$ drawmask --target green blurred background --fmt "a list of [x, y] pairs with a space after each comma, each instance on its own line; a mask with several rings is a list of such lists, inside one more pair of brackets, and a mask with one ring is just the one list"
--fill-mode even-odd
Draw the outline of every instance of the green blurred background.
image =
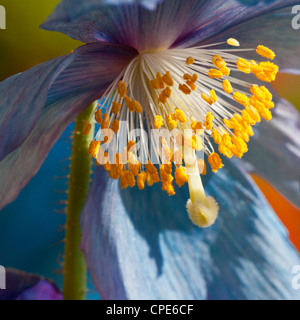
[[[34, 65], [50, 59], [59, 55], [68, 54], [72, 50], [80, 45], [80, 43], [71, 39], [64, 35], [54, 32], [50, 32], [39, 29], [39, 25], [48, 17], [59, 1], [60, 0], [0, 0], [0, 4], [6, 8], [7, 18], [7, 30], [0, 30], [0, 81], [11, 75], [27, 69]], [[300, 110], [300, 76], [286, 75], [280, 75], [274, 86], [280, 94], [295, 104]]]

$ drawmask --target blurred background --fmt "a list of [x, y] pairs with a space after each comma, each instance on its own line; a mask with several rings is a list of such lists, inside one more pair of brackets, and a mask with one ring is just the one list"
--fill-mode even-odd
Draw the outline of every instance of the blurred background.
[[[64, 208], [66, 196], [64, 192], [67, 188], [68, 160], [70, 156], [71, 146], [70, 136], [72, 131], [71, 125], [52, 150], [43, 166], [37, 175], [21, 193], [17, 200], [5, 208], [0, 214], [0, 265], [22, 269], [26, 271], [36, 273], [53, 279], [61, 288], [62, 282], [63, 242], [65, 217], [62, 212]], [[37, 64], [57, 56], [67, 54], [82, 44], [56, 32], [50, 32], [39, 29], [39, 25], [46, 19], [60, 0], [0, 0], [0, 4], [6, 8], [7, 30], [0, 30], [0, 81], [12, 75], [23, 71]], [[291, 239], [300, 251], [300, 210], [292, 206], [269, 185], [259, 178], [254, 178], [279, 216], [289, 230]], [[279, 94], [292, 102], [300, 109], [300, 76], [280, 74], [274, 86]], [[98, 298], [91, 286], [90, 293], [90, 298]]]

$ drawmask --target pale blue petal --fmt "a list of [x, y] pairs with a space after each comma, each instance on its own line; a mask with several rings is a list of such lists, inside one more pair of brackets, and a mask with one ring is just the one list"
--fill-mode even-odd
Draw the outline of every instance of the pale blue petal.
[[[0, 162], [0, 174], [1, 178], [0, 191], [0, 209], [15, 199], [19, 193], [32, 177], [36, 174], [52, 146], [60, 136], [64, 130], [76, 117], [81, 112], [91, 103], [98, 98], [136, 54], [134, 50], [119, 45], [101, 44], [92, 44], [81, 47], [76, 51], [76, 57], [72, 63], [59, 76], [51, 87], [49, 91], [46, 104], [34, 128], [31, 133], [20, 147], [11, 153]], [[22, 84], [29, 90], [26, 83]], [[16, 123], [10, 123], [12, 127]]]
[[7, 79], [0, 83], [0, 94], [1, 98], [0, 107], [0, 161], [9, 153], [18, 147], [24, 141], [31, 131], [40, 115], [42, 109], [45, 103], [49, 89], [55, 79], [59, 74], [73, 59], [74, 55], [70, 55], [57, 58], [36, 66], [20, 74], [15, 75]]
[[[46, 29], [62, 32], [73, 38], [86, 42], [107, 41], [125, 44], [133, 47], [140, 51], [148, 49], [165, 48], [180, 46], [186, 47], [206, 41], [215, 41], [211, 37], [231, 29], [234, 34], [239, 33], [239, 25], [243, 24], [257, 30], [255, 23], [264, 24], [267, 28], [264, 33], [266, 37], [270, 28], [271, 39], [267, 43], [274, 42], [274, 19], [265, 23], [265, 17], [271, 16], [275, 11], [296, 4], [299, 0], [270, 0], [266, 1], [246, 0], [212, 0], [166, 0], [156, 6], [157, 0], [151, 11], [143, 6], [140, 1], [117, 1], [113, 1], [90, 0], [63, 0], [42, 27]], [[293, 31], [291, 27], [291, 12], [289, 12], [290, 20], [287, 27], [285, 19], [279, 23], [280, 27], [284, 24], [285, 31], [290, 26], [289, 34]], [[254, 31], [250, 38], [255, 39], [256, 34], [258, 41], [265, 40]], [[297, 32], [293, 32], [292, 39], [296, 37]], [[284, 48], [283, 52], [294, 53]], [[288, 45], [295, 49], [295, 43]], [[245, 27], [248, 35], [251, 31]], [[222, 41], [228, 39], [222, 37]], [[290, 66], [294, 67], [294, 63]]]
[[205, 184], [206, 192], [217, 199], [221, 208], [220, 217], [215, 225], [204, 231], [193, 226], [187, 216], [185, 205], [188, 197], [187, 187], [177, 191], [176, 196], [170, 197], [163, 193], [158, 186], [140, 191], [136, 189], [121, 191], [117, 182], [107, 180], [107, 174], [101, 169], [97, 169], [92, 187], [83, 213], [82, 222], [83, 237], [82, 246], [92, 278], [102, 298], [107, 299], [300, 299], [300, 292], [292, 289], [292, 267], [300, 263], [300, 258], [294, 247], [289, 242], [287, 233], [262, 195], [245, 173], [239, 170], [231, 161], [217, 174], [209, 175]]
[[6, 269], [6, 290], [0, 290], [0, 300], [62, 300], [62, 294], [57, 288], [53, 282], [37, 275], [27, 273], [14, 269]]
[[280, 99], [276, 104], [273, 114], [273, 119], [269, 122], [264, 121], [255, 127], [255, 134], [249, 145], [249, 152], [245, 155], [243, 160], [249, 163], [248, 170], [257, 174], [266, 179], [286, 197], [300, 208], [299, 186], [300, 180], [300, 120], [299, 113], [294, 106], [284, 99]]

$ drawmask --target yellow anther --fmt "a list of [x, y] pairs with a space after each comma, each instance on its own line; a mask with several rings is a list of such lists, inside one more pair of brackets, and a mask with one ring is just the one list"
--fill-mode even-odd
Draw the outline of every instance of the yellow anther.
[[176, 184], [180, 187], [181, 187], [186, 183], [188, 182], [188, 178], [186, 172], [186, 168], [182, 166], [176, 168], [175, 173]]
[[160, 89], [160, 85], [158, 80], [156, 79], [152, 80], [149, 82], [149, 83], [152, 88], [157, 90]]
[[146, 171], [150, 174], [155, 174], [157, 173], [157, 169], [156, 168], [152, 163], [148, 161], [145, 165]]
[[201, 175], [205, 175], [207, 174], [207, 170], [205, 161], [202, 159], [198, 159], [197, 162], [199, 172]]
[[273, 77], [275, 81], [276, 76], [279, 71], [279, 67], [273, 63], [269, 62], [261, 62], [260, 65], [262, 67], [265, 74], [271, 76], [269, 77]]
[[193, 81], [189, 80], [187, 81], [186, 82], [186, 83], [190, 88], [192, 91], [196, 91], [197, 89], [197, 87]]
[[220, 134], [217, 130], [217, 129], [214, 128], [212, 131], [212, 136], [214, 140], [214, 141], [216, 144], [220, 144], [222, 140], [222, 136]]
[[253, 74], [258, 74], [262, 72], [263, 72], [263, 68], [259, 65], [255, 62], [257, 61], [251, 60], [250, 63], [250, 69]]
[[172, 113], [173, 114], [169, 114], [167, 118], [169, 124], [172, 128], [176, 128], [177, 126], [176, 114]]
[[146, 180], [149, 187], [150, 185], [150, 187], [155, 183], [151, 175], [151, 173], [150, 175], [147, 171], [146, 176]]
[[241, 158], [247, 151], [248, 153], [248, 147], [244, 140], [242, 138], [238, 137], [232, 137], [232, 141], [233, 145], [232, 149], [231, 149], [234, 156]]
[[161, 180], [162, 182], [166, 182], [171, 183], [174, 179], [171, 174], [166, 171], [165, 165], [161, 165], [160, 168], [160, 174]]
[[186, 64], [189, 65], [194, 64], [195, 63], [195, 59], [192, 57], [188, 57], [186, 60]]
[[172, 163], [168, 163], [170, 164], [164, 164], [160, 167], [163, 167], [165, 172], [170, 175], [172, 175]]
[[163, 80], [162, 76], [160, 72], [157, 72], [156, 77], [157, 80], [159, 85], [159, 89], [163, 89], [165, 88], [165, 84]]
[[102, 120], [102, 116], [101, 109], [98, 109], [95, 114], [95, 119], [98, 124], [101, 124]]
[[261, 121], [261, 117], [260, 119], [259, 113], [255, 107], [251, 106], [247, 107], [246, 110], [247, 110], [249, 114], [255, 122], [256, 123], [262, 122]]
[[265, 93], [256, 85], [252, 85], [250, 89], [251, 92], [255, 97], [256, 98], [261, 102], [264, 102], [265, 98]]
[[194, 121], [191, 123], [191, 127], [193, 131], [197, 134], [203, 133], [198, 131], [200, 130], [203, 130], [203, 127], [201, 123], [202, 122]]
[[162, 77], [162, 79], [167, 86], [173, 86], [174, 83], [169, 71]]
[[126, 84], [122, 81], [119, 81], [118, 86], [117, 84], [117, 89], [120, 96], [123, 98], [126, 96], [127, 92], [127, 88]]
[[160, 129], [162, 125], [163, 126], [164, 125], [163, 118], [159, 115], [157, 115], [154, 120], [154, 126], [156, 129]]
[[118, 153], [116, 153], [115, 158], [116, 162], [116, 166], [121, 169], [123, 168], [123, 158], [122, 154]]
[[162, 92], [159, 96], [159, 102], [160, 102], [164, 104], [167, 102], [167, 98]]
[[260, 116], [266, 120], [266, 121], [270, 121], [272, 118], [272, 113], [266, 108], [260, 112]]
[[129, 187], [133, 188], [136, 184], [135, 177], [133, 173], [129, 171], [126, 172], [126, 176], [128, 183]]
[[267, 101], [271, 101], [273, 98], [273, 97], [269, 90], [264, 86], [261, 86], [259, 87], [262, 92], [264, 92], [265, 96], [265, 98]]
[[104, 169], [109, 172], [110, 170], [111, 172], [112, 166], [109, 162], [108, 162], [106, 162], [103, 166]]
[[147, 176], [146, 172], [142, 171], [142, 172], [138, 174], [137, 179], [137, 185], [139, 189], [139, 190], [143, 190], [145, 187], [145, 181]]
[[128, 96], [125, 96], [124, 99], [125, 102], [130, 112], [131, 112], [135, 111], [132, 101]]
[[214, 102], [212, 98], [207, 96], [205, 93], [201, 93], [201, 98], [210, 105], [212, 105]]
[[272, 50], [264, 46], [260, 45], [259, 45], [256, 50], [257, 54], [261, 55], [261, 56], [266, 58], [272, 60], [274, 59], [276, 55], [275, 54]]
[[[215, 65], [215, 62], [219, 60], [222, 61], [223, 61], [222, 57], [220, 55], [216, 54], [212, 57], [212, 61]], [[226, 64], [224, 60], [225, 66]]]
[[226, 93], [230, 94], [234, 91], [233, 90], [231, 83], [227, 80], [224, 80], [222, 86], [223, 84], [223, 88]]
[[206, 115], [206, 120], [203, 124], [203, 125], [206, 129], [207, 130], [211, 130], [213, 127], [213, 121], [215, 117], [210, 113], [212, 112], [208, 112], [207, 117]]
[[162, 185], [162, 190], [166, 191], [169, 195], [169, 196], [173, 196], [175, 195], [175, 191], [173, 185], [171, 183], [167, 182], [163, 182]]
[[202, 142], [200, 137], [196, 135], [195, 134], [192, 138], [192, 149], [196, 150], [197, 151], [201, 151], [203, 147], [202, 146]]
[[215, 103], [217, 102], [218, 98], [216, 94], [215, 90], [212, 89], [210, 92], [211, 98]]
[[121, 103], [115, 102], [113, 102], [112, 111], [116, 116], [117, 112], [118, 114], [121, 108]]
[[187, 122], [187, 120], [182, 110], [180, 110], [176, 108], [176, 117], [179, 121], [179, 122], [183, 123]]
[[249, 98], [244, 94], [237, 92], [233, 94], [233, 99], [237, 102], [241, 104], [246, 107], [249, 105]]
[[191, 94], [191, 89], [185, 84], [179, 84], [179, 90], [183, 92], [183, 93], [187, 95]]
[[168, 87], [161, 92], [168, 98], [170, 98], [172, 93], [171, 89]]
[[274, 102], [270, 101], [265, 101], [265, 107], [268, 109], [273, 109], [275, 106]]
[[183, 78], [184, 80], [193, 82], [194, 84], [198, 79], [198, 75], [196, 74], [191, 75], [187, 73], [183, 76]]
[[259, 80], [270, 83], [271, 82], [275, 80], [274, 77], [274, 76], [266, 74], [267, 73], [262, 72], [257, 74], [256, 75], [256, 76]]
[[242, 112], [242, 116], [246, 123], [250, 125], [255, 125], [257, 123], [261, 122], [261, 119], [258, 111], [255, 107], [251, 106], [249, 106]]
[[105, 129], [109, 128], [109, 126], [110, 118], [108, 113], [106, 113], [103, 115], [103, 119], [101, 125], [101, 129]]
[[127, 145], [127, 151], [130, 152], [134, 151], [135, 148], [132, 147], [136, 146], [136, 142], [134, 141], [129, 141]]
[[239, 41], [233, 38], [229, 38], [227, 41], [228, 45], [236, 47], [239, 47], [240, 45]]
[[142, 113], [143, 109], [141, 105], [138, 101], [134, 100], [132, 102], [132, 106], [137, 113]]
[[89, 134], [91, 130], [92, 126], [89, 122], [90, 121], [86, 121], [83, 127], [81, 132], [83, 136], [84, 135], [89, 135]]
[[222, 140], [220, 144], [219, 145], [219, 152], [223, 155], [229, 158], [230, 158], [234, 155], [233, 154], [231, 150], [231, 149], [233, 146], [230, 135], [229, 134], [225, 134], [222, 136]]
[[115, 133], [116, 134], [118, 133], [120, 125], [118, 120], [116, 119], [112, 122], [111, 127], [111, 128]]
[[128, 188], [129, 184], [127, 178], [127, 173], [126, 171], [122, 173], [120, 180], [120, 185], [122, 189], [124, 189]]
[[212, 63], [218, 68], [222, 67], [226, 67], [227, 64], [226, 63], [222, 58], [222, 57], [216, 54], [217, 55], [214, 55], [212, 59]]
[[191, 78], [190, 80], [195, 83], [195, 81], [196, 83], [198, 79], [198, 75], [197, 74], [193, 74], [192, 76], [192, 80]]
[[251, 72], [251, 64], [246, 60], [242, 58], [239, 58], [236, 64], [238, 69], [239, 70], [247, 74], [250, 74]]
[[223, 77], [223, 73], [219, 70], [215, 69], [210, 69], [208, 73], [208, 76], [211, 78], [215, 78], [219, 79]]
[[238, 120], [234, 117], [228, 120], [226, 119], [224, 119], [224, 123], [227, 128], [232, 129], [241, 129], [241, 126]]
[[208, 161], [211, 166], [213, 172], [215, 173], [220, 169], [224, 167], [223, 162], [222, 164], [222, 159], [220, 157], [217, 153], [213, 153], [208, 157]]
[[92, 140], [90, 143], [88, 152], [93, 158], [97, 158], [98, 151], [100, 147], [100, 141], [98, 141]]
[[262, 103], [257, 99], [255, 99], [257, 98], [253, 96], [251, 97], [250, 98], [250, 103], [253, 107], [257, 108], [255, 109], [260, 113], [263, 109], [264, 111], [265, 107], [264, 103]]
[[231, 71], [228, 67], [224, 66], [222, 66], [221, 65], [220, 70], [224, 76], [229, 76]]
[[120, 169], [117, 165], [113, 164], [112, 166], [111, 164], [111, 170], [109, 171], [109, 175], [111, 179], [118, 180], [123, 173], [122, 169], [121, 171]]
[[154, 89], [164, 89], [165, 87], [165, 83], [163, 79], [163, 77], [162, 77], [160, 72], [157, 72], [156, 77], [154, 80], [152, 80], [149, 82], [151, 87]]

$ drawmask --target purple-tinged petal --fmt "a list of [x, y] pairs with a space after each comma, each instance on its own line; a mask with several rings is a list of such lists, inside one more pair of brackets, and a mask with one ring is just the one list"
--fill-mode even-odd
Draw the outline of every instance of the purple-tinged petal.
[[[120, 45], [102, 44], [89, 44], [76, 50], [77, 55], [73, 62], [60, 74], [51, 87], [49, 91], [46, 104], [34, 128], [31, 133], [20, 147], [11, 153], [0, 162], [0, 173], [1, 177], [0, 194], [0, 209], [15, 199], [21, 190], [36, 173], [40, 167], [52, 146], [66, 128], [76, 117], [81, 112], [91, 103], [98, 98], [113, 80], [120, 74], [123, 69], [133, 58], [137, 54], [134, 50]], [[22, 125], [17, 123], [11, 123], [11, 126]], [[25, 88], [27, 83], [23, 83]]]
[[55, 285], [51, 281], [44, 278], [36, 275], [30, 274], [14, 269], [6, 269], [6, 290], [0, 290], [0, 300], [62, 300], [62, 294]]
[[160, 185], [140, 191], [136, 189], [121, 191], [116, 181], [108, 180], [107, 175], [102, 169], [98, 168], [82, 215], [82, 228], [83, 232], [82, 247], [95, 285], [104, 299], [300, 299], [300, 292], [293, 289], [291, 283], [293, 277], [292, 267], [300, 263], [300, 257], [289, 241], [287, 233], [260, 192], [247, 175], [231, 162], [227, 161], [225, 168], [218, 173], [207, 177], [205, 188], [208, 194], [216, 198], [220, 206], [220, 216], [216, 224], [208, 229], [202, 230], [193, 226], [188, 218], [185, 205], [189, 196], [187, 187], [181, 188], [173, 198], [162, 192]]
[[140, 51], [150, 49], [166, 48], [179, 45], [187, 47], [191, 45], [202, 41], [234, 26], [238, 29], [239, 24], [275, 10], [295, 4], [297, 0], [250, 1], [246, 0], [217, 0], [213, 1], [207, 0], [165, 0], [150, 10], [141, 5], [141, 1], [113, 1], [85, 0], [63, 0], [48, 19], [42, 26], [44, 29], [62, 32], [73, 38], [86, 42], [105, 41], [120, 43], [133, 47]]
[[0, 94], [1, 98], [0, 107], [0, 161], [8, 154], [22, 144], [22, 143], [30, 133], [39, 117], [46, 100], [49, 89], [55, 79], [73, 59], [74, 55], [70, 55], [57, 58], [36, 66], [29, 70], [23, 73], [15, 75], [7, 79], [0, 83]]
[[[273, 49], [276, 54], [276, 58], [274, 61], [280, 68], [281, 72], [300, 74], [300, 52], [299, 31], [292, 28], [291, 22], [294, 16], [291, 12], [292, 6], [286, 6], [280, 10], [268, 11], [251, 19], [247, 19], [239, 24], [219, 33], [218, 34], [203, 41], [195, 43], [197, 37], [193, 36], [188, 43], [184, 43], [183, 45], [208, 44], [222, 42], [231, 37], [238, 39], [240, 41], [242, 48], [255, 48], [261, 44]], [[252, 60], [260, 57], [253, 52], [248, 53], [250, 54], [243, 54], [244, 57]]]
[[299, 112], [287, 101], [283, 99], [279, 99], [273, 113], [273, 119], [269, 122], [263, 122], [255, 127], [255, 134], [249, 145], [249, 152], [243, 157], [243, 163], [248, 162], [248, 170], [257, 174], [269, 181], [275, 188], [296, 205], [300, 207], [299, 187], [300, 171], [300, 121]]
[[[143, 50], [159, 48], [167, 48], [173, 44], [182, 32], [182, 29], [188, 28], [189, 22], [197, 17], [205, 0], [186, 0], [183, 6], [181, 1], [166, 0], [156, 6], [154, 5], [145, 7], [144, 5], [147, 1], [124, 1], [74, 0], [65, 0], [60, 3], [52, 14], [42, 26], [43, 29], [63, 32], [69, 36], [87, 43], [98, 41], [107, 41], [117, 43], [125, 44], [139, 50]], [[154, 4], [161, 1], [148, 1], [149, 3]]]

